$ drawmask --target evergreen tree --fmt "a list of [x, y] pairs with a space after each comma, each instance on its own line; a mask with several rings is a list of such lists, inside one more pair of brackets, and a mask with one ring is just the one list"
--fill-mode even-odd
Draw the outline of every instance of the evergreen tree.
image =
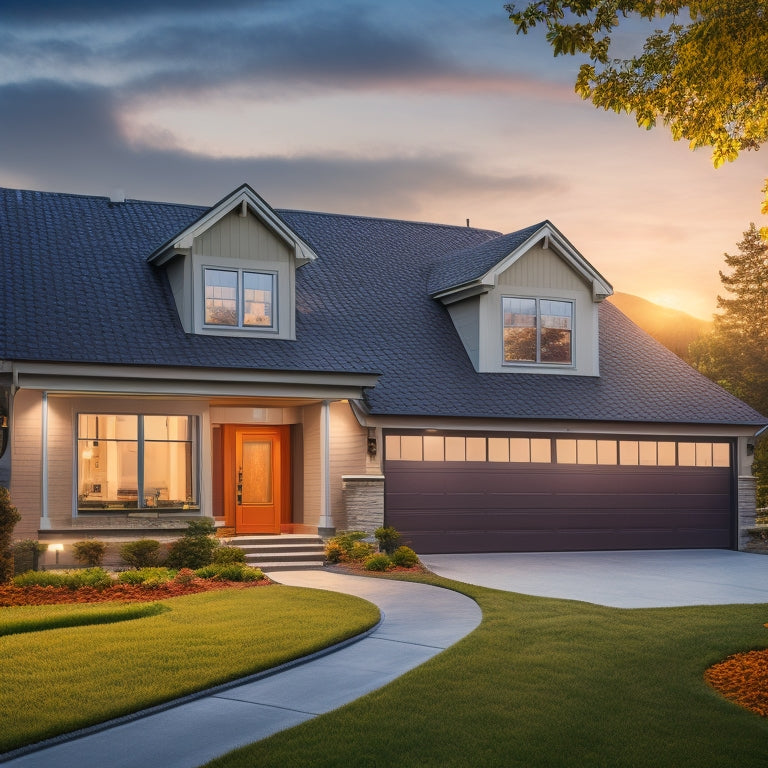
[[[729, 296], [717, 298], [719, 312], [715, 315], [712, 331], [691, 345], [690, 352], [692, 363], [696, 368], [763, 414], [768, 415], [768, 244], [761, 237], [755, 225], [751, 224], [738, 246], [740, 252], [735, 255], [724, 254], [725, 263], [732, 270], [727, 274], [720, 270], [720, 279]], [[758, 506], [768, 506], [768, 439], [763, 439], [756, 450], [753, 470], [758, 479]]]

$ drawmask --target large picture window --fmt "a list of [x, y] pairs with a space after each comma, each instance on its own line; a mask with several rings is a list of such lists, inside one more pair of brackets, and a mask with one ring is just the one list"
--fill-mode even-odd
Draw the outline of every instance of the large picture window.
[[245, 270], [204, 268], [204, 292], [205, 296], [204, 321], [206, 325], [215, 326], [253, 328], [275, 328], [274, 305], [276, 276], [272, 273], [247, 271]]
[[568, 301], [528, 298], [503, 297], [503, 354], [505, 363], [542, 363], [568, 365], [572, 364], [573, 303]]
[[119, 414], [79, 414], [77, 429], [78, 510], [91, 511], [148, 508], [170, 508], [197, 509], [199, 505], [197, 486], [197, 417], [181, 416]]

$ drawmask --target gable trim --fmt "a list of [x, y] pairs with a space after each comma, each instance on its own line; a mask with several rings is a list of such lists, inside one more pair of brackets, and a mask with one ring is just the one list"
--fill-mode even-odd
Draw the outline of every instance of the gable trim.
[[158, 248], [147, 258], [148, 262], [157, 266], [161, 266], [171, 259], [178, 251], [189, 251], [192, 247], [195, 239], [213, 226], [231, 212], [238, 209], [238, 215], [244, 217], [251, 212], [292, 250], [298, 266], [318, 258], [317, 253], [295, 232], [276, 213], [249, 185], [244, 184], [218, 203], [191, 225]]
[[541, 242], [543, 248], [557, 253], [591, 289], [594, 302], [599, 302], [613, 294], [612, 286], [579, 252], [551, 222], [547, 221], [527, 238], [480, 277], [435, 293], [431, 296], [446, 305], [471, 295], [484, 292], [496, 286], [500, 275], [527, 253], [534, 246]]

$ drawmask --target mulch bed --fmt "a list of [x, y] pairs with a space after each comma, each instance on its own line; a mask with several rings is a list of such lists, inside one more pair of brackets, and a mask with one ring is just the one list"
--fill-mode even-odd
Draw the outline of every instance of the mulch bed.
[[768, 648], [744, 653], [735, 654], [708, 669], [704, 676], [707, 683], [726, 698], [764, 717], [768, 717]]
[[75, 590], [65, 587], [41, 586], [18, 587], [10, 585], [0, 586], [0, 607], [70, 603], [90, 603], [116, 601], [129, 602], [151, 601], [222, 589], [246, 589], [273, 584], [267, 579], [251, 582], [234, 582], [211, 579], [195, 579], [188, 583], [182, 583], [172, 580], [150, 588], [139, 585], [118, 584], [102, 589], [83, 587]]

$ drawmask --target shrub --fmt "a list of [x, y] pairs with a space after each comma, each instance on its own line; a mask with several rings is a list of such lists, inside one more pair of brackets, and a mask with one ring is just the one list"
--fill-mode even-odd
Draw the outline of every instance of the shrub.
[[390, 555], [394, 552], [397, 547], [401, 537], [399, 532], [393, 527], [380, 527], [373, 533], [378, 542], [380, 551]]
[[29, 571], [13, 578], [12, 583], [15, 586], [25, 587], [30, 586], [42, 586], [65, 587], [74, 590], [83, 587], [90, 587], [96, 589], [102, 589], [112, 586], [113, 581], [108, 572], [98, 567], [75, 571], [58, 572], [46, 571]]
[[204, 579], [217, 579], [226, 581], [243, 582], [256, 581], [264, 578], [263, 573], [259, 568], [250, 567], [241, 563], [231, 563], [229, 564], [212, 564], [199, 569], [195, 571], [195, 575]]
[[246, 555], [244, 551], [238, 547], [227, 545], [219, 546], [213, 553], [212, 564], [230, 564], [237, 563], [244, 564], [246, 561]]
[[192, 583], [196, 577], [196, 575], [194, 571], [188, 568], [184, 568], [179, 570], [174, 579], [176, 582], [182, 585], [188, 585]]
[[120, 547], [120, 558], [128, 565], [138, 569], [142, 568], [155, 566], [158, 564], [160, 552], [160, 542], [152, 539], [144, 538], [129, 542]]
[[16, 507], [11, 504], [9, 491], [0, 485], [0, 583], [7, 583], [14, 574], [14, 560], [11, 548], [12, 534], [14, 527], [22, 519]]
[[97, 589], [103, 589], [113, 585], [113, 580], [109, 573], [100, 567], [92, 567], [77, 571], [71, 573], [71, 581], [69, 585], [71, 589], [78, 589], [82, 587], [91, 587]]
[[369, 534], [362, 531], [352, 531], [342, 533], [328, 540], [325, 551], [327, 560], [332, 563], [345, 562], [358, 562], [364, 560], [373, 553], [373, 546], [369, 543], [362, 540]]
[[38, 570], [39, 562], [39, 555], [48, 550], [48, 544], [34, 539], [17, 540], [13, 545], [13, 551], [15, 563], [15, 568], [19, 571], [19, 564], [22, 563], [22, 570]]
[[392, 553], [391, 558], [394, 565], [401, 567], [413, 567], [419, 563], [419, 559], [414, 550], [406, 546], [400, 546]]
[[211, 564], [215, 550], [221, 545], [211, 534], [216, 530], [212, 518], [200, 518], [188, 521], [188, 527], [183, 536], [171, 545], [166, 562], [168, 567], [176, 569], [188, 568], [194, 570]]
[[101, 541], [93, 539], [89, 539], [81, 541], [75, 542], [72, 546], [74, 557], [78, 562], [91, 568], [101, 566], [105, 554], [107, 545]]
[[204, 536], [206, 537], [214, 534], [216, 529], [213, 519], [208, 517], [203, 517], [187, 521], [187, 530], [184, 535], [188, 537]]
[[325, 551], [325, 556], [327, 561], [333, 564], [341, 562], [344, 555], [344, 550], [338, 542], [331, 540], [326, 544]]
[[387, 570], [392, 567], [392, 562], [389, 557], [389, 556], [383, 553], [376, 554], [373, 554], [367, 557], [364, 562], [364, 569], [370, 571], [378, 571], [382, 572]]
[[159, 584], [172, 580], [176, 575], [175, 571], [164, 567], [146, 567], [133, 571], [126, 571], [119, 574], [117, 578], [119, 583], [134, 585], [146, 585], [147, 581], [153, 581]]
[[13, 577], [11, 583], [15, 586], [21, 587], [36, 586], [50, 586], [57, 587], [66, 586], [66, 574], [63, 572], [41, 571], [27, 571], [27, 572]]

